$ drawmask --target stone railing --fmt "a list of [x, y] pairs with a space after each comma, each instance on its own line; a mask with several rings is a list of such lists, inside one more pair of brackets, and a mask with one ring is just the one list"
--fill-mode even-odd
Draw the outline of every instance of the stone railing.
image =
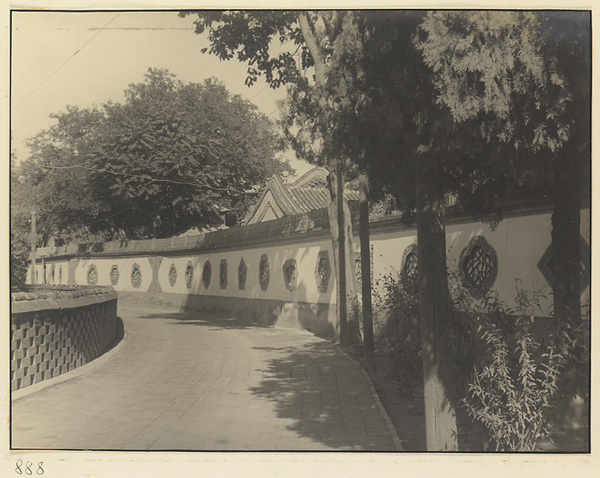
[[31, 287], [23, 292], [13, 292], [11, 299], [11, 385], [13, 391], [21, 389], [68, 372], [93, 360], [107, 351], [116, 339], [117, 331], [117, 294], [112, 287], [52, 286]]

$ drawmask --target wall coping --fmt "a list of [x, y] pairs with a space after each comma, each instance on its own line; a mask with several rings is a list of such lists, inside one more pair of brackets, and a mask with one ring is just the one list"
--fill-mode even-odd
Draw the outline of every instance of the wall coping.
[[56, 310], [77, 308], [116, 300], [118, 296], [117, 292], [110, 286], [97, 286], [93, 287], [83, 286], [44, 286], [34, 288], [30, 286], [30, 290], [26, 292], [15, 292], [11, 293], [11, 316], [15, 316], [43, 310]]
[[[246, 248], [273, 243], [281, 244], [298, 241], [300, 236], [304, 241], [321, 239], [329, 237], [329, 223], [327, 208], [254, 224], [246, 225], [190, 236], [155, 239], [120, 241], [113, 241], [101, 243], [76, 243], [53, 247], [39, 248], [36, 252], [38, 262], [46, 258], [53, 259], [79, 257], [108, 257], [173, 254], [194, 252], [198, 253], [235, 248]], [[369, 221], [372, 233], [414, 229], [416, 224], [404, 221], [401, 213], [395, 212], [385, 216], [374, 217]], [[503, 218], [533, 215], [552, 212], [552, 208], [548, 203], [510, 208], [503, 212]], [[481, 220], [473, 217], [456, 206], [449, 206], [447, 210], [447, 224], [456, 224]], [[358, 203], [354, 202], [350, 205], [354, 234], [358, 235]]]

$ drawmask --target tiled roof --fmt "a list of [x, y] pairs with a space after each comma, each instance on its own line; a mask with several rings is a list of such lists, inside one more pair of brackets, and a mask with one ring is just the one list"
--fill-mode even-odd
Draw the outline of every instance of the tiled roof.
[[[298, 208], [298, 213], [303, 212], [307, 212], [311, 210], [327, 207], [329, 195], [327, 188], [298, 188], [290, 187], [289, 190], [290, 195], [294, 198], [296, 210]], [[346, 197], [348, 201], [358, 200], [358, 192], [352, 190], [346, 189], [345, 192]]]
[[[245, 223], [251, 222], [257, 212], [260, 208], [266, 195], [270, 191], [279, 208], [284, 216], [294, 215], [324, 208], [327, 206], [329, 193], [326, 187], [327, 170], [320, 168], [314, 168], [290, 185], [284, 183], [277, 175], [270, 178], [265, 189], [256, 205], [251, 209], [245, 219]], [[348, 201], [358, 201], [358, 191], [345, 188], [345, 195]]]
[[328, 172], [326, 169], [319, 167], [315, 167], [307, 172], [294, 182], [290, 186], [296, 188], [313, 187], [326, 187], [327, 182]]

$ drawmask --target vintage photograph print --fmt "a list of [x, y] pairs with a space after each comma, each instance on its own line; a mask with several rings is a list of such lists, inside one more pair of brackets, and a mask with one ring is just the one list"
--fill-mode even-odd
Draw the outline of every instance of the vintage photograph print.
[[[409, 452], [590, 454], [591, 146], [592, 11], [586, 10], [326, 10], [70, 11], [10, 10], [10, 426], [11, 451], [194, 452], [364, 452], [400, 455]], [[44, 464], [26, 459], [12, 466], [17, 474], [44, 474]]]

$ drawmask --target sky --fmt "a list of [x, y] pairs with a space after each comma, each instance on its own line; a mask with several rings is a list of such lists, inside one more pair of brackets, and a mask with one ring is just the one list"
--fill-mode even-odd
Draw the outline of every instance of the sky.
[[[120, 102], [124, 100], [124, 91], [129, 84], [142, 82], [148, 68], [166, 68], [182, 81], [199, 83], [212, 76], [222, 79], [231, 93], [240, 94], [257, 105], [264, 113], [274, 119], [280, 114], [275, 101], [285, 98], [285, 89], [270, 89], [261, 78], [251, 87], [245, 86], [246, 66], [236, 60], [220, 61], [215, 56], [201, 53], [200, 49], [208, 44], [206, 37], [194, 34], [194, 17], [179, 18], [176, 11], [163, 12], [62, 12], [29, 11], [12, 13], [11, 118], [12, 146], [20, 162], [30, 154], [25, 140], [54, 123], [49, 114], [65, 111], [68, 104], [83, 107], [102, 104], [110, 100]], [[294, 154], [289, 151], [286, 155], [299, 176], [311, 167], [307, 163], [295, 159]]]

